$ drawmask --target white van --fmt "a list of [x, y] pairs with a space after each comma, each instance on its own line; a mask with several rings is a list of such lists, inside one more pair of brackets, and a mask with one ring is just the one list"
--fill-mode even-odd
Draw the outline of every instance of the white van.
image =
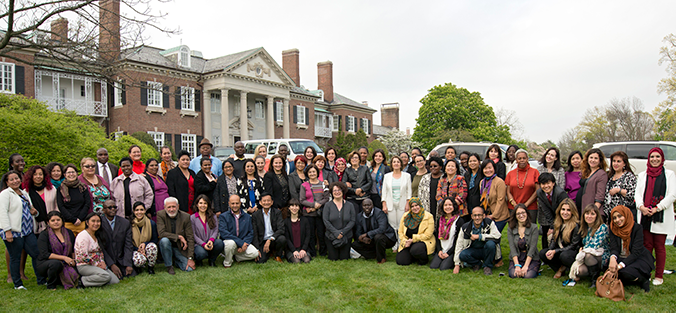
[[251, 140], [243, 141], [245, 148], [245, 158], [253, 158], [256, 147], [262, 144], [266, 146], [268, 151], [267, 159], [270, 159], [273, 155], [277, 154], [279, 146], [283, 144], [287, 146], [289, 151], [288, 158], [289, 160], [293, 160], [297, 155], [303, 155], [305, 150], [309, 146], [313, 146], [318, 155], [324, 155], [323, 149], [317, 145], [314, 141], [307, 139], [260, 139], [256, 140]]
[[[622, 151], [627, 153], [632, 170], [637, 174], [646, 170], [647, 166], [648, 152], [654, 147], [659, 147], [663, 150], [665, 158], [664, 167], [676, 172], [676, 142], [668, 141], [627, 141], [625, 142], [607, 142], [594, 144], [593, 147], [601, 150], [606, 158], [616, 151]], [[612, 166], [609, 159], [608, 161], [610, 167]]]

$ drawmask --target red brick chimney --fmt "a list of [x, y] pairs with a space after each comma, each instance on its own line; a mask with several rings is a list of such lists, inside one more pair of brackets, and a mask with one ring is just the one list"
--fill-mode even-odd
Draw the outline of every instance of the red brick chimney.
[[51, 40], [56, 41], [66, 42], [68, 39], [68, 19], [61, 17], [51, 22]]
[[299, 50], [294, 48], [295, 49], [291, 49], [282, 51], [282, 58], [283, 56], [282, 65], [284, 70], [290, 77], [294, 81], [297, 86], [300, 86], [299, 67]]
[[99, 4], [100, 8], [99, 24], [99, 53], [101, 58], [105, 61], [114, 61], [118, 59], [120, 54], [120, 0], [101, 0]]
[[332, 71], [333, 63], [330, 61], [326, 61], [324, 62], [320, 62], [317, 64], [318, 70], [318, 89], [324, 91], [324, 101], [331, 103], [333, 100], [333, 82]]
[[381, 125], [394, 128], [399, 129], [399, 103], [389, 103], [385, 104], [381, 104]]

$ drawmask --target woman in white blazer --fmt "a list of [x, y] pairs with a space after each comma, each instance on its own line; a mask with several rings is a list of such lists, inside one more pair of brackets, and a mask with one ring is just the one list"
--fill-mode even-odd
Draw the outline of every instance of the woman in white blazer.
[[661, 285], [663, 281], [663, 275], [666, 257], [665, 243], [666, 237], [673, 237], [676, 232], [676, 224], [674, 220], [674, 209], [673, 204], [676, 199], [676, 174], [672, 171], [664, 168], [664, 153], [660, 148], [656, 147], [650, 150], [647, 165], [647, 169], [638, 175], [635, 199], [637, 211], [636, 220], [643, 228], [644, 247], [652, 254], [654, 249], [656, 262], [654, 285]]
[[399, 229], [399, 225], [400, 221], [407, 209], [407, 204], [412, 195], [410, 174], [402, 171], [402, 160], [397, 156], [393, 156], [391, 162], [392, 172], [385, 174], [383, 179], [382, 196], [382, 211], [388, 215], [388, 223], [395, 229]]

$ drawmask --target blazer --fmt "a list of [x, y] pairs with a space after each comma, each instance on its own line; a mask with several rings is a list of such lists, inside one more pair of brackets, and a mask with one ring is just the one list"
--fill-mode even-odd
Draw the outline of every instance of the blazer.
[[493, 178], [493, 180], [490, 191], [488, 195], [488, 208], [485, 208], [490, 211], [490, 213], [495, 221], [502, 221], [506, 220], [510, 217], [509, 210], [507, 203], [506, 192], [506, 185], [502, 179], [498, 175], [498, 177]]
[[[129, 191], [131, 198], [131, 203], [132, 205], [137, 201], [143, 202], [146, 208], [149, 209], [154, 205], [154, 192], [151, 186], [149, 185], [148, 180], [133, 172], [130, 176]], [[118, 208], [117, 215], [124, 218], [125, 216], [125, 210], [124, 205], [125, 201], [124, 180], [127, 178], [122, 174], [115, 178], [111, 183], [111, 194], [115, 201]], [[132, 212], [133, 214], [133, 207]]]
[[[21, 226], [23, 211], [23, 204], [20, 196], [11, 188], [8, 187], [0, 193], [0, 231], [12, 231], [21, 233]], [[25, 191], [21, 190], [22, 194], [32, 207], [32, 204], [29, 195]], [[33, 218], [34, 232], [37, 230], [38, 224], [35, 220], [36, 215], [31, 218]]]
[[[253, 240], [252, 242], [255, 247], [260, 250], [262, 249], [265, 243], [265, 221], [263, 213], [263, 209], [261, 208], [252, 214], [253, 236]], [[270, 208], [270, 222], [273, 233], [272, 237], [277, 239], [284, 235], [285, 231], [284, 226], [284, 221], [280, 210], [274, 208]]]
[[388, 211], [392, 210], [396, 207], [402, 210], [405, 208], [407, 201], [412, 197], [412, 192], [410, 175], [406, 172], [402, 172], [399, 180], [401, 185], [400, 186], [400, 197], [399, 202], [395, 204], [393, 196], [393, 181], [393, 171], [384, 175], [381, 196], [382, 201], [386, 203]]
[[301, 247], [297, 248], [294, 246], [292, 228], [292, 223], [290, 218], [284, 219], [284, 223], [285, 233], [287, 241], [287, 252], [293, 252], [303, 250], [307, 252], [309, 248], [310, 241], [312, 229], [310, 225], [309, 219], [306, 217], [299, 217], [300, 225], [300, 235]]
[[253, 228], [251, 218], [244, 210], [240, 210], [239, 225], [239, 235], [237, 231], [235, 218], [230, 210], [219, 215], [219, 231], [220, 237], [223, 241], [230, 240], [234, 241], [238, 247], [242, 247], [244, 243], [252, 244], [253, 238]]
[[356, 238], [359, 238], [362, 234], [366, 233], [368, 238], [374, 239], [376, 235], [380, 234], [384, 235], [391, 240], [396, 242], [397, 240], [395, 230], [390, 226], [388, 222], [387, 215], [381, 210], [374, 206], [370, 220], [371, 228], [373, 230], [366, 232], [367, 228], [366, 219], [363, 212], [360, 212], [356, 217]]
[[544, 192], [540, 188], [536, 192], [537, 195], [538, 211], [539, 209], [538, 220], [541, 226], [553, 226], [556, 215], [556, 210], [561, 202], [569, 196], [566, 191], [562, 189], [559, 185], [555, 185], [551, 195], [552, 199], [551, 203]]
[[[189, 214], [178, 210], [176, 218], [176, 229], [175, 233], [171, 233], [171, 222], [166, 210], [163, 210], [157, 213], [157, 226], [159, 238], [168, 238], [172, 243], [176, 243], [182, 255], [188, 258], [193, 257], [194, 253], [194, 236], [190, 219]], [[187, 249], [183, 250], [180, 246], [180, 242], [178, 238], [179, 235], [183, 236], [187, 243]]]
[[506, 177], [506, 174], [507, 172], [505, 163], [501, 160], [499, 160], [498, 163], [495, 164], [495, 171], [497, 175], [497, 177], [499, 177], [504, 181]]
[[200, 170], [194, 177], [194, 191], [195, 193], [194, 198], [196, 199], [199, 195], [203, 194], [207, 196], [211, 201], [213, 198], [213, 193], [216, 188], [217, 184], [216, 178], [212, 183], [207, 179], [206, 174]]
[[270, 192], [272, 196], [273, 200], [273, 208], [281, 209], [287, 206], [290, 196], [289, 188], [288, 183], [288, 176], [287, 179], [287, 186], [283, 187], [274, 171], [270, 171], [265, 174], [264, 179], [264, 189]]
[[[454, 260], [455, 264], [461, 264], [460, 257], [461, 252], [469, 248], [472, 242], [471, 237], [471, 233], [474, 221], [470, 220], [461, 226], [461, 229], [457, 236]], [[496, 242], [496, 259], [501, 258], [501, 253], [499, 241], [501, 234], [492, 219], [484, 218], [482, 225], [480, 239], [477, 240], [485, 241], [490, 240]]]
[[291, 199], [295, 199], [299, 200], [300, 198], [299, 193], [300, 187], [303, 182], [307, 181], [307, 175], [305, 179], [301, 179], [296, 171], [295, 171], [288, 175], [288, 178], [290, 198]]
[[[665, 234], [669, 237], [673, 237], [676, 232], [676, 224], [674, 220], [674, 208], [673, 204], [676, 200], [676, 176], [673, 171], [664, 168], [664, 170], [666, 181], [666, 192], [663, 199], [657, 204], [657, 211], [664, 211], [663, 221], [661, 224], [654, 221], [651, 223], [650, 232], [657, 234]], [[644, 196], [646, 188], [647, 174], [645, 170], [638, 175], [637, 186], [635, 196], [636, 208], [639, 208], [644, 205]], [[636, 214], [636, 220], [640, 225], [642, 214]]]
[[558, 236], [552, 240], [549, 246], [549, 250], [553, 250], [557, 253], [569, 250], [578, 251], [578, 248], [582, 247], [582, 240], [581, 236], [579, 232], [579, 224], [576, 225], [571, 235], [571, 239], [569, 243], [563, 242], [564, 245], [563, 249], [558, 247], [558, 242], [564, 233], [560, 231]]
[[[214, 198], [213, 200], [214, 212], [225, 212], [229, 211], [229, 198], [231, 194], [238, 194], [237, 190], [229, 190], [225, 174], [218, 177], [217, 184], [213, 194]], [[237, 178], [233, 176], [236, 182]], [[236, 183], [234, 188], [236, 189]]]
[[[168, 172], [166, 181], [169, 195], [178, 199], [179, 203], [179, 209], [184, 212], [188, 212], [192, 205], [189, 200], [189, 185], [188, 181], [183, 174], [180, 168], [176, 167]], [[188, 169], [190, 176], [192, 176], [194, 181], [196, 174], [192, 170]]]
[[[593, 176], [588, 177], [585, 184], [578, 193], [578, 198], [581, 196], [581, 204], [578, 208], [578, 212], [582, 212], [587, 205], [592, 204], [596, 202], [603, 204], [605, 197], [605, 190], [608, 180], [608, 176], [606, 172], [600, 169], [592, 175]], [[672, 203], [675, 199], [672, 199]]]
[[348, 191], [346, 197], [348, 199], [356, 199], [356, 189], [361, 188], [364, 193], [365, 191], [365, 197], [369, 196], [372, 185], [372, 179], [367, 166], [360, 166], [356, 170], [351, 167], [346, 168], [343, 174], [342, 182], [350, 182], [353, 187], [348, 187]]
[[[38, 264], [48, 261], [50, 256], [53, 252], [49, 238], [49, 231], [42, 231], [38, 237], [37, 241], [38, 253], [37, 260]], [[73, 257], [75, 241], [75, 237], [72, 231], [64, 227], [64, 228], [70, 237], [71, 245], [71, 250], [72, 248], [71, 254], [67, 255], [69, 257]]]
[[630, 238], [631, 240], [629, 249], [630, 255], [625, 258], [621, 258], [622, 240], [611, 231], [609, 233], [609, 240], [610, 254], [616, 256], [618, 263], [622, 262], [626, 266], [637, 263], [638, 267], [644, 274], [648, 274], [655, 269], [654, 262], [655, 262], [651, 252], [645, 248], [643, 238], [643, 230], [641, 224], [635, 223], [632, 229]]
[[118, 264], [127, 267], [133, 266], [133, 248], [131, 224], [128, 220], [122, 217], [116, 216], [115, 221], [115, 230], [111, 229], [110, 223], [105, 215], [101, 215], [101, 227], [107, 235], [107, 242], [105, 246], [104, 256], [106, 265], [111, 266], [114, 264]]
[[215, 222], [214, 228], [210, 228], [206, 221], [206, 233], [205, 230], [205, 226], [203, 225], [198, 212], [197, 212], [190, 216], [190, 220], [192, 227], [194, 239], [194, 246], [203, 246], [209, 241], [214, 241], [218, 236], [218, 220], [214, 214], [213, 218]]
[[[116, 165], [110, 162], [108, 162], [106, 163], [111, 173], [110, 181], [112, 182], [113, 179], [118, 176], [119, 171], [119, 167]], [[95, 173], [98, 175], [103, 176], [100, 172], [99, 167], [99, 162], [97, 162], [96, 165], [96, 169]]]
[[[524, 237], [527, 243], [528, 243], [527, 248], [528, 249], [527, 254], [533, 260], [539, 260], [539, 255], [537, 247], [539, 234], [537, 224], [533, 223], [529, 227], [525, 228]], [[520, 238], [518, 231], [518, 226], [512, 229], [508, 228], [507, 233], [510, 250], [509, 260], [512, 260], [515, 256], [518, 257], [521, 251], [518, 247], [518, 242]]]
[[[428, 255], [434, 253], [436, 245], [436, 241], [434, 237], [434, 219], [431, 213], [424, 211], [424, 216], [418, 227], [418, 233], [413, 235], [411, 239], [413, 239], [413, 243], [420, 242], [424, 242], [426, 245]], [[403, 215], [399, 225], [398, 236], [399, 234], [399, 242], [398, 251], [402, 251], [404, 248], [404, 242], [409, 239], [406, 234], [407, 229], [404, 222], [405, 218], [410, 214], [410, 210]]]
[[[245, 209], [253, 207], [249, 197], [249, 192], [248, 179], [237, 178], [237, 187], [241, 202]], [[259, 177], [253, 181], [254, 187], [253, 186], [256, 206], [260, 208], [260, 201], [262, 193], [265, 191], [263, 179]]]

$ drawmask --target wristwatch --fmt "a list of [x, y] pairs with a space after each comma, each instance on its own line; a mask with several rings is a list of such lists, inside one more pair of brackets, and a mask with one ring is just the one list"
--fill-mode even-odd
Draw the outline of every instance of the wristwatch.
[[191, 257], [189, 257], [188, 260], [193, 260], [193, 258]]

